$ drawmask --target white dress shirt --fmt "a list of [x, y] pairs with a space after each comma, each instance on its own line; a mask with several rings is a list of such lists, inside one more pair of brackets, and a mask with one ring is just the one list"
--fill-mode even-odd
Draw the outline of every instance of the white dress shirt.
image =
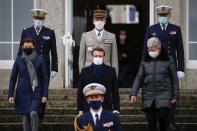
[[160, 24], [162, 30], [165, 29], [166, 31], [168, 24], [169, 23], [165, 24], [165, 28]]
[[90, 112], [93, 118], [94, 123], [96, 126], [96, 116], [94, 115], [98, 114], [98, 119], [100, 120], [101, 115], [103, 108], [102, 110], [102, 106], [98, 112], [94, 112], [90, 107]]
[[100, 35], [98, 35], [99, 33], [99, 31], [95, 29], [94, 30], [98, 39], [101, 39], [102, 38], [104, 29], [101, 31], [100, 30]]

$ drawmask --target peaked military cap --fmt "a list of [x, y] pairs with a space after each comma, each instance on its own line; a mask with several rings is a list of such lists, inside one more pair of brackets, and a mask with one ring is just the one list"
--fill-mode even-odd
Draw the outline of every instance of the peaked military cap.
[[104, 95], [106, 91], [106, 88], [101, 84], [95, 83], [91, 83], [87, 85], [86, 85], [83, 90], [83, 94], [86, 96], [95, 95]]
[[157, 6], [155, 9], [158, 15], [161, 15], [170, 14], [172, 10], [172, 7], [167, 5], [159, 5], [161, 6]]
[[32, 17], [37, 18], [44, 19], [45, 17], [48, 13], [46, 10], [40, 9], [33, 9], [31, 10], [32, 16]]
[[99, 10], [94, 10], [94, 14], [93, 12], [94, 15], [94, 18], [107, 18], [107, 11], [106, 10], [102, 10], [98, 9]]

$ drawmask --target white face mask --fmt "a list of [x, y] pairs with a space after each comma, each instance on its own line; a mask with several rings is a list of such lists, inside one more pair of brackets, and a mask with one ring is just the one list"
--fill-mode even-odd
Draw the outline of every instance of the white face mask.
[[104, 29], [105, 22], [103, 21], [95, 21], [94, 23], [95, 27], [97, 30], [101, 30]]
[[34, 22], [34, 26], [40, 28], [43, 26], [43, 20], [35, 19]]
[[149, 53], [150, 57], [155, 58], [159, 55], [159, 51], [149, 51]]
[[96, 65], [100, 65], [103, 64], [103, 59], [98, 57], [94, 57], [93, 59], [93, 63]]

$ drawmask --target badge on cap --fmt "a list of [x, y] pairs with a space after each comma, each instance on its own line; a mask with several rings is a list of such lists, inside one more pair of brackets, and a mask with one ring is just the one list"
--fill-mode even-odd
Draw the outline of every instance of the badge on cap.
[[46, 18], [44, 17], [49, 13], [45, 10], [41, 9], [33, 9], [31, 10], [32, 16], [32, 17], [42, 19]]

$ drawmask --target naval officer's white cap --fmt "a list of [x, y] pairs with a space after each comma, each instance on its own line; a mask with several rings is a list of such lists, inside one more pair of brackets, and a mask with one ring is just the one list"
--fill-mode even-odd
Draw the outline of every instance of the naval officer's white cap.
[[171, 6], [165, 5], [159, 5], [161, 6], [157, 6], [155, 9], [158, 15], [161, 15], [170, 14], [173, 8]]
[[86, 96], [95, 95], [104, 95], [106, 92], [106, 90], [105, 86], [101, 85], [103, 84], [93, 83], [89, 83], [91, 84], [86, 85], [83, 90], [83, 94]]
[[32, 13], [32, 17], [37, 18], [44, 19], [45, 17], [48, 13], [46, 10], [42, 9], [33, 9], [29, 11]]

